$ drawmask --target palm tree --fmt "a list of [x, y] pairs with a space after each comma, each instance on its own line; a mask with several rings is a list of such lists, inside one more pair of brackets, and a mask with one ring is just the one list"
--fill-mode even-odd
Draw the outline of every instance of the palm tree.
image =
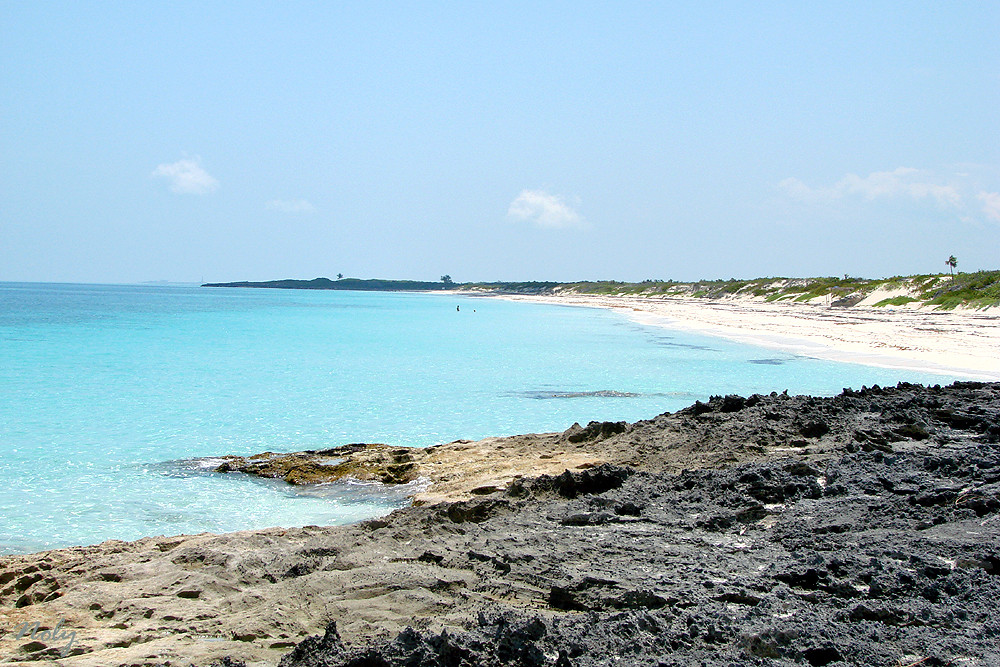
[[946, 265], [948, 265], [950, 269], [952, 275], [954, 275], [954, 270], [957, 266], [957, 260], [955, 256], [951, 255], [946, 261]]
[[338, 273], [337, 275], [337, 279], [339, 280], [343, 278], [343, 274], [342, 273]]

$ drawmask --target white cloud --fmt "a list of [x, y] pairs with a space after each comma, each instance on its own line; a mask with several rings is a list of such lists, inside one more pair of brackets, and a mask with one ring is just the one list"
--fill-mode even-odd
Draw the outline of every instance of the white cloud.
[[583, 222], [579, 214], [559, 197], [540, 190], [523, 190], [516, 199], [511, 202], [507, 213], [508, 217], [517, 220], [529, 222], [541, 227], [554, 228], [568, 228], [582, 226]]
[[933, 198], [938, 204], [945, 206], [960, 206], [961, 196], [954, 186], [937, 184], [933, 175], [914, 168], [900, 167], [892, 171], [874, 172], [863, 178], [855, 174], [848, 174], [835, 185], [835, 190], [848, 194], [859, 194], [867, 198], [906, 196], [915, 199]]
[[1000, 193], [982, 191], [977, 194], [977, 199], [983, 202], [983, 210], [989, 218], [1000, 223]]
[[308, 201], [304, 199], [297, 199], [285, 200], [274, 199], [265, 203], [266, 209], [278, 211], [285, 213], [299, 213], [306, 214], [315, 212], [316, 208]]
[[777, 188], [787, 200], [812, 207], [817, 214], [827, 213], [857, 215], [863, 213], [857, 208], [868, 203], [883, 202], [891, 206], [909, 203], [905, 215], [913, 215], [913, 207], [931, 207], [934, 215], [944, 215], [951, 219], [973, 224], [1000, 223], [1000, 193], [996, 189], [998, 170], [990, 165], [955, 164], [935, 170], [900, 167], [890, 171], [873, 172], [864, 177], [850, 172], [829, 186], [813, 187], [794, 177], [786, 178], [777, 183]]
[[796, 178], [787, 178], [778, 183], [778, 187], [793, 199], [811, 203], [841, 199], [851, 196], [860, 196], [868, 200], [903, 197], [916, 200], [933, 199], [939, 206], [959, 208], [963, 207], [963, 198], [957, 186], [927, 171], [908, 167], [900, 167], [891, 171], [873, 172], [864, 177], [851, 173], [844, 176], [836, 183], [829, 187], [812, 188]]
[[811, 188], [799, 179], [792, 177], [781, 180], [778, 184], [778, 188], [784, 192], [787, 196], [797, 200], [810, 202], [829, 197], [820, 190]]
[[151, 175], [155, 177], [162, 177], [168, 180], [171, 191], [181, 194], [196, 194], [201, 195], [211, 193], [219, 187], [219, 182], [214, 178], [201, 166], [199, 157], [195, 156], [194, 158], [185, 158], [173, 163], [163, 163], [157, 166]]

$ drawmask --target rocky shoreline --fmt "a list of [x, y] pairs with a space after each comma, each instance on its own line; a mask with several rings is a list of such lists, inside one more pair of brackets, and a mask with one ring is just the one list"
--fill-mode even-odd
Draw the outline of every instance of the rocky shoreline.
[[[282, 469], [274, 455], [258, 457], [258, 474], [283, 477], [297, 467], [358, 465], [366, 459], [376, 477], [393, 465], [398, 482], [416, 474], [450, 487], [388, 517], [341, 528], [310, 527], [116, 542], [0, 559], [0, 659], [68, 665], [276, 665], [298, 667], [384, 665], [813, 665], [1000, 665], [1000, 415], [1000, 383], [965, 382], [942, 388], [910, 385], [849, 391], [830, 399], [787, 395], [721, 397], [635, 424], [596, 423], [553, 434], [453, 443], [420, 454], [401, 448], [357, 446], [351, 451], [301, 453]], [[70, 649], [65, 642], [13, 637], [17, 628], [31, 622], [76, 633]], [[250, 473], [253, 460], [233, 458], [226, 465]], [[537, 464], [559, 468], [544, 475]]]

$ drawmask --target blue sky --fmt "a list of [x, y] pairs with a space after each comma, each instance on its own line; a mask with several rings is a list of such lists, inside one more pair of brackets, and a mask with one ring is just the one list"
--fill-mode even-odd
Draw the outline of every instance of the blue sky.
[[334, 276], [474, 280], [678, 279], [834, 275], [880, 276], [944, 271], [947, 255], [957, 255], [961, 271], [1000, 266], [1000, 2], [712, 3], [477, 3], [179, 2], [163, 3], [7, 2], [0, 7], [0, 280], [93, 282], [210, 281]]

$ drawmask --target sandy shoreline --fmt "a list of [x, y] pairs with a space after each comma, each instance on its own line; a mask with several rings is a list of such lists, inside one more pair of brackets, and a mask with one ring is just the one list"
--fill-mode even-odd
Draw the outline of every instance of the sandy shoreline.
[[772, 303], [749, 299], [715, 300], [696, 298], [663, 298], [572, 294], [568, 295], [500, 295], [495, 298], [572, 306], [608, 308], [624, 312], [632, 319], [642, 324], [674, 328], [711, 335], [809, 357], [885, 367], [951, 374], [982, 380], [1000, 380], [1000, 313], [995, 309], [984, 311], [942, 311], [864, 307], [838, 308], [802, 303]]

